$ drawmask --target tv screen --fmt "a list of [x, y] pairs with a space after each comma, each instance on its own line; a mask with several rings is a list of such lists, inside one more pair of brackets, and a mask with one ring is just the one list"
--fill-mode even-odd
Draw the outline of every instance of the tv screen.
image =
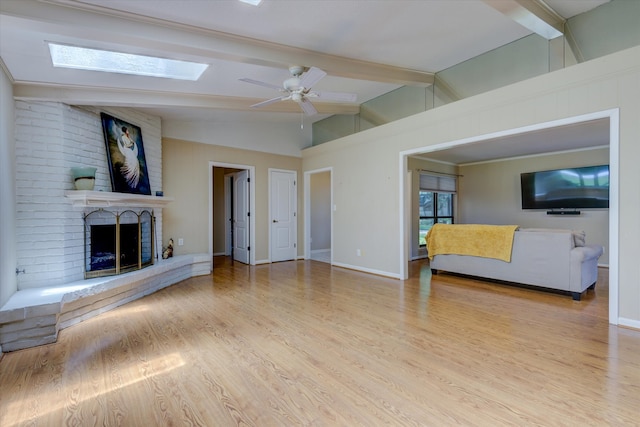
[[603, 165], [586, 167], [572, 168], [524, 173], [521, 174], [521, 185], [522, 209], [567, 209], [590, 208], [609, 208], [609, 165]]

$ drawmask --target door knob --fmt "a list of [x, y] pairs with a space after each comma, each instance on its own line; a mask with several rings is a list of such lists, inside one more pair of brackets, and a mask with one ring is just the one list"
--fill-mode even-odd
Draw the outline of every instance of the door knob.
[[274, 219], [272, 222], [274, 223], [278, 223], [278, 221]]

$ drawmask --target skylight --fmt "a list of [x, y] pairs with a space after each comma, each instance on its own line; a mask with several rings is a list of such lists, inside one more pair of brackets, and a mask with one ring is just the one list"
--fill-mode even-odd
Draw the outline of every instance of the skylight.
[[199, 79], [201, 75], [207, 68], [209, 64], [205, 64], [132, 54], [110, 51], [49, 43], [50, 52], [54, 67], [58, 67], [107, 72], [128, 74], [194, 81]]
[[262, 1], [263, 0], [238, 0], [244, 3], [246, 3], [254, 6], [258, 6]]

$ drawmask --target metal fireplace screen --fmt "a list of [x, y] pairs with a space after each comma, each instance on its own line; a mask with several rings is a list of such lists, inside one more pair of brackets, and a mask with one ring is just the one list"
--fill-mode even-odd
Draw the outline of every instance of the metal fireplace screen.
[[120, 213], [99, 209], [88, 214], [84, 217], [85, 227], [85, 278], [115, 275], [143, 268], [154, 263], [155, 239], [155, 225], [153, 213], [145, 210], [138, 213], [128, 210]]

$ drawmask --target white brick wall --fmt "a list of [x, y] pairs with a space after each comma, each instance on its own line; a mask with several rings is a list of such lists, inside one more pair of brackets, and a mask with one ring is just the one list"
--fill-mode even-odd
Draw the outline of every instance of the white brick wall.
[[[16, 142], [17, 256], [18, 268], [26, 272], [18, 275], [18, 289], [55, 286], [82, 279], [84, 275], [84, 246], [83, 211], [75, 208], [64, 196], [64, 191], [74, 189], [70, 168], [74, 166], [97, 166], [95, 191], [112, 191], [99, 111], [104, 111], [111, 115], [141, 127], [152, 193], [162, 189], [162, 163], [161, 118], [128, 109], [109, 108], [100, 110], [75, 108], [61, 103], [16, 101]], [[158, 245], [162, 243], [162, 209], [155, 209]]]

